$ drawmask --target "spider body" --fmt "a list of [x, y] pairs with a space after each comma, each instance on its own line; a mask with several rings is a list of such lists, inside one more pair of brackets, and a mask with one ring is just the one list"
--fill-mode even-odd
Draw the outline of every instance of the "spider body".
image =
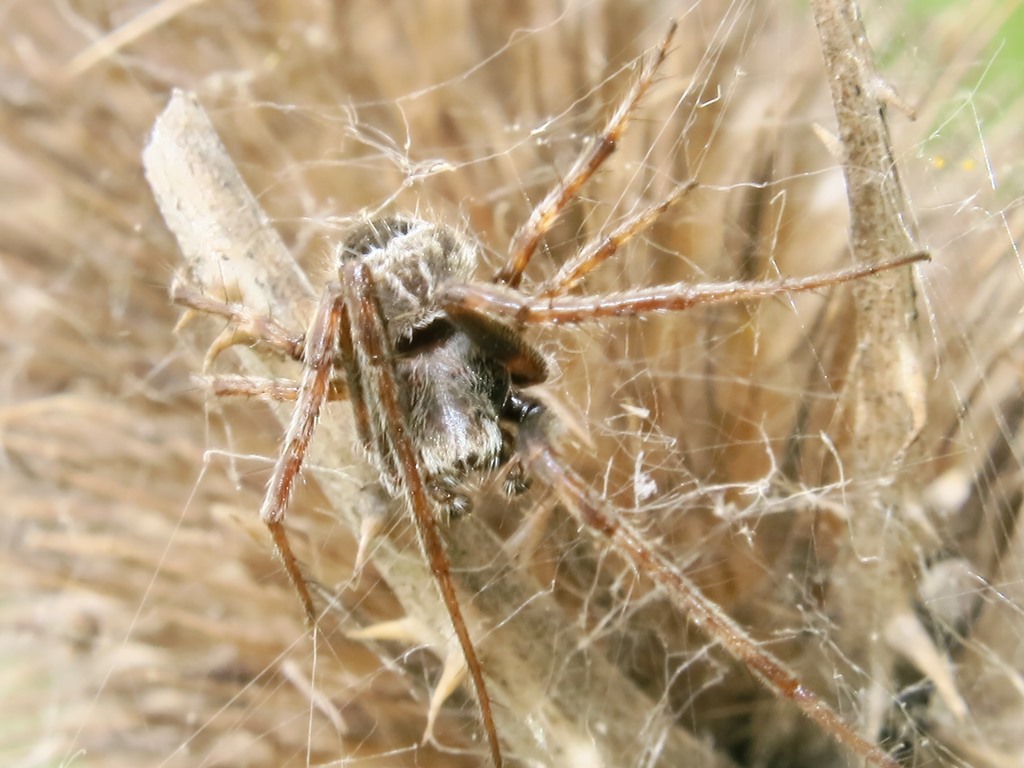
[[[337, 248], [339, 266], [358, 259], [368, 266], [389, 345], [401, 409], [429, 493], [443, 517], [458, 517], [470, 511], [474, 479], [505, 464], [512, 454], [512, 438], [501, 421], [517, 421], [522, 397], [515, 389], [518, 385], [534, 383], [546, 377], [546, 362], [510, 328], [447, 312], [441, 301], [448, 286], [469, 281], [477, 261], [480, 247], [449, 228], [404, 214], [364, 221]], [[375, 398], [364, 398], [366, 417], [356, 419], [365, 456], [377, 470], [387, 491], [396, 498], [402, 491], [397, 459], [387, 438], [386, 422], [392, 417]], [[363, 380], [364, 365], [348, 365], [349, 389], [365, 393], [369, 388]], [[519, 473], [511, 472], [505, 487], [510, 494], [526, 487]]]

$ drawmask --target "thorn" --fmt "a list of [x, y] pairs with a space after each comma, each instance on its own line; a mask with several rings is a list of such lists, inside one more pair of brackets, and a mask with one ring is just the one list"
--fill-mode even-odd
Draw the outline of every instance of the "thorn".
[[903, 113], [908, 119], [912, 121], [916, 120], [917, 116], [915, 108], [902, 98], [895, 89], [892, 84], [880, 77], [877, 77], [872, 80], [870, 85], [872, 94], [877, 101], [884, 105], [895, 109]]
[[433, 731], [437, 716], [444, 703], [461, 684], [466, 678], [468, 670], [463, 652], [457, 643], [450, 643], [441, 675], [432, 693], [428, 712], [427, 723], [421, 743], [433, 742]]
[[510, 558], [519, 561], [531, 561], [547, 530], [548, 524], [553, 512], [557, 505], [549, 500], [542, 503], [531, 512], [525, 515], [522, 522], [513, 534], [504, 543], [503, 548]]
[[177, 334], [183, 330], [185, 326], [200, 314], [191, 308], [187, 308], [183, 312], [181, 316], [171, 331], [175, 334]]
[[898, 613], [890, 619], [885, 628], [885, 639], [889, 645], [913, 664], [918, 670], [932, 681], [939, 696], [958, 722], [962, 722], [968, 714], [968, 707], [957, 689], [949, 657], [937, 648], [932, 638], [916, 616], [909, 611]]
[[221, 353], [233, 346], [253, 341], [252, 337], [235, 325], [231, 325], [223, 330], [211, 344], [204, 358], [202, 371], [207, 372]]
[[296, 662], [291, 659], [285, 659], [278, 668], [282, 674], [313, 706], [325, 716], [339, 734], [346, 737], [350, 732], [350, 728], [336, 705], [323, 693], [315, 688]]
[[411, 617], [405, 617], [400, 619], [372, 624], [362, 628], [346, 632], [348, 638], [358, 640], [371, 640], [394, 641], [409, 645], [433, 645], [434, 639], [423, 623]]
[[843, 162], [843, 147], [838, 137], [832, 132], [818, 123], [812, 123], [812, 129], [816, 136], [821, 142], [832, 157], [838, 162]]
[[362, 518], [360, 526], [359, 539], [353, 572], [354, 580], [358, 581], [361, 577], [363, 569], [369, 557], [370, 546], [380, 534], [384, 526], [385, 516], [377, 514], [366, 514]]

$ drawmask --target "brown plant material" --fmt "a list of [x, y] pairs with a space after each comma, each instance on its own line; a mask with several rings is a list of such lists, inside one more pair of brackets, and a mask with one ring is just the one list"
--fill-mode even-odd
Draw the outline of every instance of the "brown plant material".
[[[433, 743], [421, 745], [433, 689], [449, 651], [434, 608], [399, 586], [429, 579], [414, 545], [401, 546], [403, 532], [375, 537], [356, 572], [359, 529], [404, 525], [372, 487], [361, 458], [332, 450], [351, 443], [346, 403], [331, 405], [288, 525], [299, 556], [336, 607], [315, 646], [256, 516], [281, 429], [261, 402], [219, 400], [193, 379], [222, 323], [193, 317], [180, 327], [166, 290], [182, 259], [141, 173], [142, 148], [173, 87], [196, 91], [268, 221], [245, 222], [243, 206], [228, 212], [231, 241], [247, 226], [302, 268], [260, 276], [247, 302], [296, 284], [273, 308], [305, 322], [325, 273], [328, 245], [366, 211], [416, 209], [477, 232], [489, 255], [479, 274], [493, 275], [517, 227], [629, 87], [635, 62], [679, 15], [678, 42], [607, 165], [537, 250], [523, 283], [542, 284], [585, 242], [622, 224], [692, 178], [699, 183], [639, 237], [584, 278], [587, 293], [631, 286], [800, 276], [852, 265], [857, 257], [840, 163], [814, 135], [835, 123], [819, 42], [808, 12], [756, 5], [616, 3], [492, 7], [455, 1], [398, 8], [374, 3], [17, 3], [4, 11], [5, 44], [0, 51], [0, 275], [4, 298], [2, 620], [4, 763], [16, 765], [484, 765], [472, 698], [459, 691], [437, 710]], [[1020, 457], [1019, 199], [1016, 102], [1004, 98], [1002, 119], [986, 113], [983, 45], [999, 29], [1000, 6], [955, 8], [932, 20], [901, 25], [879, 4], [862, 8], [880, 74], [916, 107], [915, 123], [892, 114], [890, 147], [909, 195], [915, 241], [934, 253], [917, 289], [921, 402], [874, 434], [865, 408], [882, 384], [902, 392], [901, 372], [873, 362], [876, 384], [851, 374], [851, 361], [901, 359], [901, 348], [865, 330], [850, 291], [766, 301], [536, 337], [561, 368], [544, 396], [574, 425], [562, 438], [575, 472], [736, 620], [872, 739], [885, 738], [910, 764], [1020, 766]], [[678, 764], [698, 758], [720, 765], [841, 765], [847, 758], [787, 703], [771, 699], [623, 560], [577, 529], [542, 486], [510, 509], [487, 487], [474, 515], [452, 531], [451, 556], [485, 665], [507, 694], [496, 714], [510, 763], [584, 764], [603, 753], [606, 765]], [[217, 361], [210, 376], [265, 366], [266, 375], [292, 377], [295, 368], [237, 347]], [[862, 462], [855, 448], [893, 429], [901, 469], [872, 447]], [[896, 585], [869, 572], [895, 550]], [[897, 317], [910, 306], [906, 286], [885, 295]], [[226, 241], [210, 231], [194, 251], [215, 256]], [[850, 614], [856, 592], [872, 616]], [[865, 550], [862, 532], [885, 546]]]

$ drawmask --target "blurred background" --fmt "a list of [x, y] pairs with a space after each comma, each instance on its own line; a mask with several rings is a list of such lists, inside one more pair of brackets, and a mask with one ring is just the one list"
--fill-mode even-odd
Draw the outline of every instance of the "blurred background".
[[[282, 428], [263, 403], [219, 401], [194, 380], [218, 321], [194, 320], [182, 334], [166, 291], [182, 260], [142, 174], [141, 151], [173, 88], [195, 91], [259, 203], [316, 286], [328, 277], [330, 245], [367, 213], [409, 209], [472, 232], [482, 246], [481, 280], [493, 275], [513, 233], [627, 91], [640, 57], [680, 20], [672, 50], [618, 150], [550, 234], [527, 275], [526, 288], [550, 275], [578, 248], [691, 178], [700, 185], [584, 284], [587, 294], [680, 280], [697, 282], [810, 274], [851, 265], [844, 179], [826, 136], [836, 126], [811, 11], [799, 2], [649, 2], [251, 2], [50, 0], [0, 3], [0, 654], [0, 763], [15, 766], [487, 766], [473, 695], [460, 690], [442, 706], [430, 743], [420, 744], [445, 650], [419, 637], [362, 642], [353, 631], [402, 617], [401, 603], [371, 563], [355, 572], [357, 535], [318, 490], [347, 466], [311, 466], [288, 522], [302, 559], [342, 606], [315, 648], [256, 516]], [[905, 311], [915, 317], [921, 388], [919, 433], [889, 465], [860, 473], [849, 424], [865, 395], [844, 386], [861, 353], [849, 288], [675, 315], [530, 333], [557, 368], [545, 390], [583, 439], [565, 435], [563, 453], [590, 485], [859, 730], [913, 766], [1023, 766], [1022, 582], [1021, 333], [1020, 11], [1013, 2], [870, 3], [861, 6], [880, 72], [916, 113], [889, 112], [894, 156], [912, 205], [910, 228], [930, 253]], [[537, 486], [512, 503], [483, 487], [476, 521], [502, 542], [504, 572], [479, 589], [500, 596], [503, 578], [525, 586], [558, 620], [557, 638], [513, 621], [525, 606], [479, 599], [491, 632], [480, 642], [485, 662], [524, 641], [547, 650], [552, 663], [494, 683], [508, 765], [679, 765], [812, 766], [857, 764], [788, 703], [772, 697], [624, 561], [583, 531]], [[568, 703], [557, 720], [541, 722], [502, 685]], [[604, 740], [610, 704], [627, 690], [640, 702], [618, 726], [630, 739]]]

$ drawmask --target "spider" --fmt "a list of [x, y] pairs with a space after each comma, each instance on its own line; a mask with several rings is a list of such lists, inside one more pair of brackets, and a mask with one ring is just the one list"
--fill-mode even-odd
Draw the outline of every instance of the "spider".
[[175, 303], [230, 320], [231, 332], [212, 346], [208, 359], [234, 344], [250, 340], [282, 352], [304, 365], [299, 384], [225, 378], [214, 381], [218, 394], [259, 394], [296, 403], [259, 513], [311, 625], [317, 624], [314, 599], [284, 530], [285, 515], [319, 416], [328, 400], [349, 400], [363, 451], [390, 495], [404, 500], [463, 652], [494, 765], [502, 765], [502, 753], [485, 674], [461, 611], [440, 530], [441, 520], [470, 513], [473, 481], [481, 475], [505, 468], [507, 494], [522, 492], [530, 480], [540, 480], [553, 488], [566, 509], [662, 589], [673, 603], [779, 697], [790, 700], [842, 744], [877, 765], [896, 766], [895, 760], [862, 736], [706, 596], [671, 561], [622, 520], [561, 460], [549, 436], [555, 416], [527, 388], [548, 378], [549, 360], [522, 335], [525, 326], [583, 323], [609, 317], [633, 317], [652, 312], [681, 311], [698, 304], [733, 302], [823, 288], [926, 259], [917, 253], [898, 260], [803, 278], [693, 285], [679, 283], [594, 296], [566, 296], [593, 270], [695, 185], [682, 183], [668, 198], [632, 216], [604, 238], [584, 246], [556, 275], [530, 292], [519, 289], [531, 258], [557, 219], [611, 153], [668, 51], [675, 31], [674, 23], [658, 47], [645, 58], [639, 75], [599, 135], [586, 146], [563, 179], [540, 202], [512, 240], [507, 261], [489, 283], [473, 282], [480, 246], [447, 226], [402, 213], [373, 218], [356, 227], [333, 251], [338, 276], [324, 288], [306, 333], [299, 333], [240, 305], [218, 301], [177, 282], [171, 292]]

